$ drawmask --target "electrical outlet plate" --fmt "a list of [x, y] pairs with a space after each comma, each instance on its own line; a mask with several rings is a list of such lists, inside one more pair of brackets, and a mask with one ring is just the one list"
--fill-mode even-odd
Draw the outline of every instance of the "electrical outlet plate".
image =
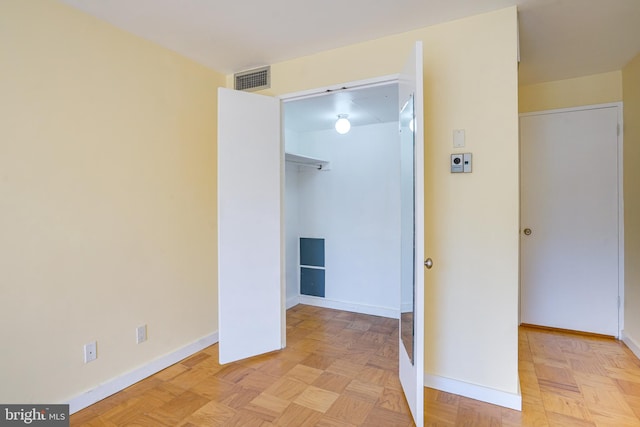
[[140, 326], [136, 328], [136, 340], [137, 344], [139, 344], [147, 340], [147, 326], [146, 324]]
[[84, 345], [84, 363], [88, 363], [96, 359], [97, 357], [97, 343], [98, 342], [94, 341]]

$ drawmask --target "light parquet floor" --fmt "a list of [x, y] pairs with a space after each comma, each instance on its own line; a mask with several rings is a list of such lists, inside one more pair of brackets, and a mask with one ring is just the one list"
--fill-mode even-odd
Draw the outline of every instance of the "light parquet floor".
[[577, 427], [590, 426], [605, 427], [640, 426], [640, 362], [622, 342], [613, 339], [585, 336], [526, 327], [519, 327], [519, 371], [523, 405], [522, 413], [430, 389], [425, 389], [425, 426], [494, 426]]
[[218, 344], [214, 345], [140, 382], [71, 416], [71, 425], [98, 426], [322, 426], [332, 427], [371, 426], [413, 426], [397, 375], [398, 343], [398, 320], [300, 305], [287, 311], [287, 346], [284, 350], [221, 366], [218, 362]]
[[[223, 366], [218, 363], [218, 346], [214, 345], [138, 383], [71, 416], [71, 426], [374, 426], [413, 426], [397, 377], [398, 320], [300, 305], [287, 311], [287, 349]], [[640, 363], [622, 343], [613, 340], [524, 328], [520, 328], [520, 376], [523, 399], [523, 411], [519, 412], [431, 389], [425, 388], [425, 426], [640, 426]]]

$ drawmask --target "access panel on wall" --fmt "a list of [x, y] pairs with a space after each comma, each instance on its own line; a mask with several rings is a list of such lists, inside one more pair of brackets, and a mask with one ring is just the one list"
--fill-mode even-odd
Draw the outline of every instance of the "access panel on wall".
[[304, 295], [320, 297], [325, 297], [325, 240], [318, 238], [300, 238], [300, 294]]

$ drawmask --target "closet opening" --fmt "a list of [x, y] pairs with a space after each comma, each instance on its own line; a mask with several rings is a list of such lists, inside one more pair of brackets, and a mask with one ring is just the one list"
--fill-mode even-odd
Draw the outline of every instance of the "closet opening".
[[[285, 181], [284, 196], [286, 303], [287, 309], [299, 303], [399, 319], [402, 306], [412, 311], [413, 301], [401, 301], [402, 239], [401, 149], [400, 144], [397, 81], [382, 84], [335, 91], [320, 95], [283, 100], [283, 130], [285, 158]], [[336, 132], [335, 122], [345, 114], [352, 128], [346, 133]], [[407, 261], [413, 267], [413, 258]]]

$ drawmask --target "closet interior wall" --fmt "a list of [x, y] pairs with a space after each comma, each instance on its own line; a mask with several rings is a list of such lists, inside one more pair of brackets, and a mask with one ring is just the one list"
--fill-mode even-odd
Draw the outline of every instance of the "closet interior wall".
[[[333, 129], [307, 132], [285, 131], [285, 151], [291, 153], [330, 161], [330, 170], [322, 171], [312, 167], [286, 163], [285, 194], [287, 307], [302, 302], [390, 317], [398, 317], [400, 304], [400, 156], [397, 121], [361, 126], [354, 126], [348, 134], [340, 135]], [[326, 267], [325, 298], [300, 296], [299, 269], [299, 237], [325, 238], [325, 262]]]

